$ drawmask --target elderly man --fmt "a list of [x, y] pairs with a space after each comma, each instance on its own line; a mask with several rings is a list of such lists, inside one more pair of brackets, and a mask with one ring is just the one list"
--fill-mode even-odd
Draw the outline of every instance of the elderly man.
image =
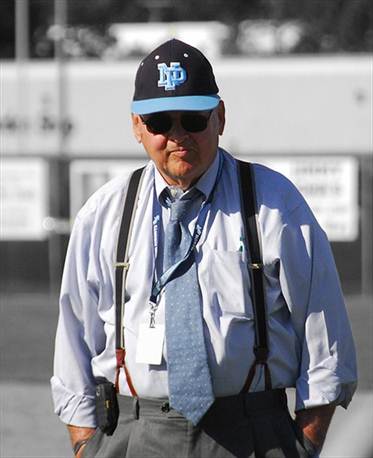
[[[141, 62], [136, 77], [132, 114], [134, 135], [151, 159], [144, 169], [135, 173], [130, 181], [117, 177], [97, 191], [79, 212], [71, 236], [63, 277], [52, 389], [56, 412], [67, 425], [77, 457], [287, 457], [318, 456], [336, 405], [348, 406], [357, 383], [354, 346], [337, 274], [327, 238], [300, 193], [285, 177], [263, 166], [241, 164], [217, 145], [225, 124], [225, 106], [218, 93], [212, 67], [200, 51], [180, 41], [172, 39], [158, 47]], [[289, 387], [296, 387], [295, 421], [288, 413], [285, 391]]]

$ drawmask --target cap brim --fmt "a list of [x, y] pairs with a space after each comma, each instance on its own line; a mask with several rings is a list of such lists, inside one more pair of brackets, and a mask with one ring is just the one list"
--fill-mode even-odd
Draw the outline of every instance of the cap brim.
[[131, 106], [132, 112], [139, 115], [165, 111], [197, 111], [212, 110], [219, 104], [220, 98], [218, 95], [210, 95], [206, 96], [174, 96], [158, 98], [143, 100], [133, 101]]

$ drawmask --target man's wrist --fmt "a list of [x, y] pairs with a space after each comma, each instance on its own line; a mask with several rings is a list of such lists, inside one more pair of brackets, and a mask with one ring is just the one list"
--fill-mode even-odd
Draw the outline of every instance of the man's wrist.
[[74, 443], [73, 447], [73, 451], [75, 455], [77, 455], [82, 446], [86, 445], [89, 439], [84, 439], [82, 440], [78, 440], [78, 441]]
[[96, 430], [96, 428], [86, 427], [81, 427], [73, 425], [67, 425], [70, 436], [72, 447], [75, 455], [79, 456], [79, 452], [83, 446], [85, 446], [89, 439], [92, 437]]
[[323, 445], [325, 440], [326, 434], [336, 407], [332, 404], [296, 411], [296, 422], [298, 426], [302, 431], [304, 436], [313, 444], [315, 449], [321, 451]]

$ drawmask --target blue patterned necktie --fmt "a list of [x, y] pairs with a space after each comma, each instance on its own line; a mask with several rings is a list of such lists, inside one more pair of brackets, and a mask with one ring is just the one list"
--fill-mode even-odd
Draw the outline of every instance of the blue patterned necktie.
[[[194, 257], [194, 250], [189, 255], [187, 263], [184, 262], [174, 278], [166, 284], [165, 290], [166, 312], [166, 334], [169, 394], [171, 406], [182, 414], [195, 425], [199, 421], [214, 401], [211, 378], [208, 365], [206, 348], [204, 339], [201, 300], [197, 276], [197, 270]], [[165, 231], [164, 262], [164, 270], [175, 264], [186, 255], [191, 244], [192, 238], [185, 221], [186, 216], [193, 205], [192, 199], [202, 196], [198, 190], [193, 190], [189, 193], [176, 200], [166, 199], [170, 207], [170, 219]]]

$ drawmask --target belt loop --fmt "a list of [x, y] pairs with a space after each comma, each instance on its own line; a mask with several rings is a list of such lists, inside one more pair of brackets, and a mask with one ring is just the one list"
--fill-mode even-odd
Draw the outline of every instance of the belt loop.
[[133, 401], [133, 415], [134, 419], [138, 420], [139, 418], [140, 411], [140, 407], [138, 398], [134, 398]]
[[247, 407], [246, 402], [247, 392], [241, 392], [236, 396], [238, 396], [239, 402], [239, 406], [241, 410], [243, 417], [248, 417]]
[[242, 392], [240, 393], [242, 396], [242, 401], [244, 413], [244, 416], [247, 418], [251, 417], [250, 416], [250, 410], [248, 405], [249, 401], [248, 402], [249, 394], [248, 392]]
[[170, 405], [168, 401], [161, 403], [161, 405], [160, 409], [163, 413], [167, 413], [166, 414], [170, 412], [171, 408], [170, 409]]
[[287, 394], [285, 389], [279, 389], [280, 396], [279, 394], [281, 404], [283, 407], [287, 409], [288, 407], [288, 403]]

